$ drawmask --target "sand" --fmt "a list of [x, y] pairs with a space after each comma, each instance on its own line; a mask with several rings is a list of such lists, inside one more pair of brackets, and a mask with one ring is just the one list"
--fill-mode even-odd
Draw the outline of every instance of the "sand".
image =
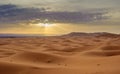
[[15, 38], [0, 38], [0, 74], [120, 74], [120, 36], [111, 37], [107, 36], [99, 36], [101, 37], [95, 36], [68, 36], [46, 37], [41, 37]]

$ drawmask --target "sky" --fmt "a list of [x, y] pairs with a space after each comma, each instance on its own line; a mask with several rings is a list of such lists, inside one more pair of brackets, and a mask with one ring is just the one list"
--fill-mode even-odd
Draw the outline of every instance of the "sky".
[[51, 35], [59, 35], [68, 33], [73, 32], [103, 32], [120, 33], [120, 8], [120, 0], [0, 0], [0, 33], [4, 33], [21, 34], [32, 34]]

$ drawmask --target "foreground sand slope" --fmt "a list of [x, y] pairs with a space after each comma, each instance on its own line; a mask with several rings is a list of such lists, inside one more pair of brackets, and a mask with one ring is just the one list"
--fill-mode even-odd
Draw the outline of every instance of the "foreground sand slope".
[[74, 36], [68, 35], [66, 36], [53, 37], [27, 38], [0, 38], [0, 74], [120, 74], [120, 36], [113, 36], [109, 35], [105, 36], [106, 35], [98, 36]]

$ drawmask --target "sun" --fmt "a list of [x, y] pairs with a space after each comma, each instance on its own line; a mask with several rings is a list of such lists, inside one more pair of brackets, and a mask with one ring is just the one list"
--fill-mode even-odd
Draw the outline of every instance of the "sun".
[[39, 22], [33, 25], [40, 27], [48, 28], [49, 27], [53, 27], [55, 25], [52, 23], [50, 23], [48, 19], [45, 19], [43, 22]]
[[42, 24], [43, 27], [50, 27], [54, 25], [47, 23]]
[[39, 23], [35, 24], [36, 26], [43, 27], [50, 27], [54, 26], [54, 24], [46, 23]]

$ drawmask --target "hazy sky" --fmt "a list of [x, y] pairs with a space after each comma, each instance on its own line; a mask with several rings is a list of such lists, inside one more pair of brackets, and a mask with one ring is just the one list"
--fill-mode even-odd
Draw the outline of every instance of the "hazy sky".
[[55, 34], [60, 34], [72, 32], [107, 32], [120, 33], [120, 8], [120, 0], [0, 0], [0, 33], [10, 33], [34, 34], [44, 34], [48, 35]]

